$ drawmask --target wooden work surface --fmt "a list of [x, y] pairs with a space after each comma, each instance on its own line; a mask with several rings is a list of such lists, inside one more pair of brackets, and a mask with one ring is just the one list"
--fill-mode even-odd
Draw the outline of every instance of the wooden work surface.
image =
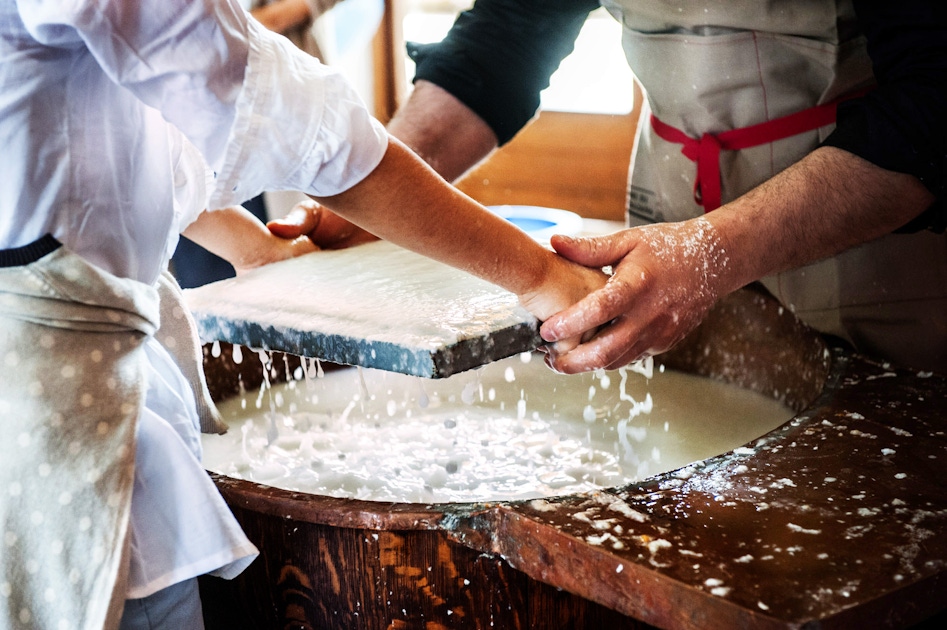
[[947, 450], [944, 428], [947, 388], [944, 378], [888, 368], [857, 357], [839, 355], [833, 375], [838, 388], [787, 425], [743, 449], [613, 492], [549, 502], [555, 509], [529, 504], [510, 506], [500, 521], [497, 541], [523, 540], [544, 542], [498, 549], [515, 567], [540, 566], [536, 577], [661, 627], [796, 627], [812, 621], [828, 627], [904, 626], [923, 619], [947, 606], [947, 485], [944, 478]]
[[[664, 628], [823, 628], [908, 627], [947, 608], [947, 433], [947, 380], [944, 376], [887, 366], [838, 348], [825, 354], [825, 385], [820, 396], [787, 424], [743, 448], [623, 488], [553, 499], [497, 504], [391, 505], [294, 493], [215, 475], [215, 482], [238, 516], [253, 530], [268, 517], [295, 540], [287, 549], [262, 560], [256, 571], [272, 575], [310, 555], [334, 586], [313, 596], [321, 602], [302, 613], [314, 627], [333, 619], [352, 621], [337, 627], [419, 627], [488, 628], [487, 615], [478, 613], [478, 597], [486, 598], [490, 624], [497, 618], [497, 596], [511, 610], [523, 602], [521, 614], [504, 617], [513, 628], [599, 627], [573, 621], [561, 626], [562, 610], [542, 622], [528, 616], [549, 603], [549, 592], [542, 591], [542, 606], [496, 591], [510, 588], [510, 581], [494, 584], [502, 565], [596, 607], [597, 620], [611, 610], [637, 629], [638, 622]], [[423, 536], [422, 531], [433, 537], [428, 555], [394, 554], [387, 547]], [[325, 536], [351, 534], [356, 551], [325, 550]], [[358, 585], [353, 596], [338, 585], [338, 575], [373, 574], [377, 576]], [[457, 564], [464, 548], [474, 552], [468, 564]], [[433, 569], [441, 579], [414, 583]], [[390, 604], [400, 591], [412, 604]], [[483, 558], [493, 558], [489, 574], [484, 573]], [[480, 595], [472, 594], [473, 584], [482, 586]], [[591, 614], [583, 603], [581, 619]]]

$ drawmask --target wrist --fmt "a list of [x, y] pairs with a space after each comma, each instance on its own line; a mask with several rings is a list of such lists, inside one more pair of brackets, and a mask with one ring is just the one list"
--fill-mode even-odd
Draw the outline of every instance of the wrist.
[[540, 254], [529, 258], [530, 266], [529, 272], [522, 277], [522, 287], [514, 290], [522, 306], [528, 310], [541, 321], [552, 315], [548, 304], [551, 293], [556, 288], [551, 281], [555, 276], [555, 269], [557, 264], [556, 255], [541, 247], [542, 250]]
[[740, 216], [740, 212], [725, 206], [702, 218], [709, 227], [709, 240], [706, 250], [707, 265], [713, 265], [712, 272], [706, 273], [706, 281], [711, 284], [717, 298], [740, 288], [766, 274], [763, 270], [767, 263], [767, 252], [758, 250], [758, 246], [762, 241], [758, 236], [754, 238], [751, 231], [752, 223]]

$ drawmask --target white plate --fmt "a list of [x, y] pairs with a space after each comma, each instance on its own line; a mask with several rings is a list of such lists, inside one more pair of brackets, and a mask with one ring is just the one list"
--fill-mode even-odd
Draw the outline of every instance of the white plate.
[[534, 206], [512, 205], [503, 205], [499, 206], [490, 206], [488, 209], [511, 222], [538, 241], [548, 241], [553, 234], [562, 234], [570, 236], [579, 235], [583, 229], [583, 220], [579, 215], [565, 210]]

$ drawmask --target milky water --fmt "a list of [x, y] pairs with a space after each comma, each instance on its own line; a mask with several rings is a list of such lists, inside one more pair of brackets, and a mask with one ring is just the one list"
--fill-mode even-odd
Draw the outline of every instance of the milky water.
[[340, 497], [403, 502], [461, 502], [524, 499], [560, 495], [625, 484], [736, 448], [784, 423], [793, 413], [780, 403], [739, 388], [679, 372], [655, 370], [651, 379], [632, 369], [568, 376], [550, 372], [539, 355], [524, 354], [437, 381], [356, 367], [323, 372], [315, 360], [296, 372], [297, 379], [223, 402], [220, 409], [231, 428], [226, 436], [204, 435], [204, 464], [211, 471], [291, 490]]

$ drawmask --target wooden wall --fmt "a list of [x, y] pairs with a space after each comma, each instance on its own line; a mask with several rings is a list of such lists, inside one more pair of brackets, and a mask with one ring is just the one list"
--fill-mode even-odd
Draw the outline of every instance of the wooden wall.
[[464, 177], [458, 184], [459, 188], [485, 205], [524, 204], [566, 209], [586, 217], [622, 221], [624, 217], [627, 173], [635, 132], [638, 107], [628, 115], [606, 115], [545, 111], [506, 146], [499, 149], [486, 161]]

